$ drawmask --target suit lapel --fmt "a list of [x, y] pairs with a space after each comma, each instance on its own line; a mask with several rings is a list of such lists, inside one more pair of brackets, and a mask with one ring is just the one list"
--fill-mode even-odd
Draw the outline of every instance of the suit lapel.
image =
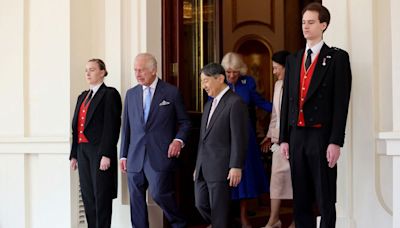
[[159, 109], [158, 106], [161, 102], [161, 100], [163, 97], [164, 91], [164, 87], [165, 85], [163, 81], [159, 79], [158, 80], [151, 103], [148, 119], [146, 125], [149, 125], [155, 116], [157, 116], [157, 113]]
[[204, 111], [202, 116], [201, 125], [200, 129], [202, 129], [201, 132], [202, 137], [205, 138], [206, 133], [207, 129], [207, 122], [209, 113], [211, 108], [211, 103], [213, 102], [209, 101], [205, 104], [204, 109]]
[[105, 93], [106, 89], [106, 87], [104, 83], [103, 83], [95, 94], [90, 103], [87, 114], [85, 124], [85, 129], [88, 124], [93, 116], [94, 113], [98, 105], [102, 99]]
[[136, 113], [139, 113], [139, 118], [142, 124], [144, 125], [144, 119], [143, 96], [143, 87], [140, 85], [138, 85], [135, 89], [133, 94], [132, 92], [132, 98], [134, 102], [134, 106], [136, 110]]
[[206, 125], [206, 131], [204, 137], [204, 139], [208, 135], [211, 129], [218, 118], [223, 111], [225, 107], [226, 101], [228, 99], [232, 92], [231, 90], [228, 90], [222, 97], [212, 115], [210, 121], [207, 128], [207, 124], [208, 116], [207, 114]]
[[78, 117], [81, 105], [82, 105], [82, 103], [87, 95], [89, 91], [90, 90], [83, 92], [79, 97], [77, 103], [77, 105], [74, 112], [74, 116], [72, 121], [72, 125], [74, 129], [76, 129], [78, 122]]
[[[327, 62], [327, 55], [329, 55], [331, 50], [324, 42], [324, 44], [321, 49], [317, 60], [313, 75], [312, 76], [308, 91], [305, 100], [305, 102], [309, 99], [316, 90], [321, 82], [325, 76], [328, 68], [327, 63], [331, 62], [328, 60]], [[324, 66], [323, 62], [325, 62]]]
[[292, 85], [294, 85], [293, 91], [294, 91], [293, 95], [296, 99], [294, 100], [298, 100], [297, 99], [299, 95], [300, 80], [300, 76], [302, 64], [304, 49], [301, 49], [297, 54], [295, 58], [294, 71], [294, 78], [289, 79], [294, 81]]

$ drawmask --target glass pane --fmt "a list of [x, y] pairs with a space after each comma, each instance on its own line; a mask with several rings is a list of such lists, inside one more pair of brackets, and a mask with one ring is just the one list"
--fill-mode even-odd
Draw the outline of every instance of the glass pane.
[[188, 108], [189, 111], [195, 111], [202, 112], [204, 100], [199, 78], [199, 72], [202, 67], [210, 62], [217, 61], [216, 54], [216, 44], [217, 30], [215, 24], [216, 15], [215, 6], [215, 0], [183, 0], [183, 28], [182, 36], [183, 43], [179, 45], [183, 50], [182, 71], [180, 77], [185, 77], [186, 84], [190, 89], [190, 102]]

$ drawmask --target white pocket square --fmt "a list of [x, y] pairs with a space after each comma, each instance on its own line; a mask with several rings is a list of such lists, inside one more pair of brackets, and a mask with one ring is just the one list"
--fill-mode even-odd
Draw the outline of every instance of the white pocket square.
[[165, 100], [163, 100], [159, 105], [159, 106], [163, 106], [168, 105], [171, 103]]

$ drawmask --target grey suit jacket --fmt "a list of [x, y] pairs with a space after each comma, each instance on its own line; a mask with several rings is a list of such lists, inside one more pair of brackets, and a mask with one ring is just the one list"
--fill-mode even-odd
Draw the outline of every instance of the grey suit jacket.
[[200, 135], [197, 158], [196, 165], [196, 174], [195, 179], [198, 180], [200, 169], [206, 181], [226, 181], [228, 174], [230, 168], [242, 168], [244, 164], [248, 140], [248, 113], [247, 108], [241, 98], [230, 90], [228, 90], [221, 99], [210, 120], [209, 126], [206, 127], [212, 101], [208, 101], [205, 105], [205, 107], [201, 122]]

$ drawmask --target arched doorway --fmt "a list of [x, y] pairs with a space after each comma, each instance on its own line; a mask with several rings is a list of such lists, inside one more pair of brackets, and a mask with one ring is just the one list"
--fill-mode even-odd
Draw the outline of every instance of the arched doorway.
[[[162, 24], [163, 34], [163, 79], [178, 86], [183, 95], [185, 104], [191, 118], [193, 126], [190, 138], [181, 156], [182, 164], [177, 176], [178, 201], [189, 220], [189, 227], [200, 227], [202, 221], [194, 206], [193, 186], [192, 175], [196, 158], [201, 116], [205, 99], [205, 95], [200, 87], [199, 77], [198, 73], [201, 67], [210, 62], [219, 62], [226, 52], [234, 51], [242, 54], [250, 72], [247, 72], [256, 79], [258, 91], [268, 100], [272, 100], [274, 78], [272, 77], [271, 56], [273, 52], [285, 49], [292, 52], [305, 46], [301, 30], [301, 9], [312, 0], [290, 1], [256, 0], [248, 0], [244, 1], [232, 0], [163, 0], [163, 20]], [[257, 115], [257, 132], [259, 137], [265, 135], [269, 118], [266, 112]], [[262, 225], [266, 221], [268, 208], [264, 208], [265, 213], [259, 216], [254, 226]]]

